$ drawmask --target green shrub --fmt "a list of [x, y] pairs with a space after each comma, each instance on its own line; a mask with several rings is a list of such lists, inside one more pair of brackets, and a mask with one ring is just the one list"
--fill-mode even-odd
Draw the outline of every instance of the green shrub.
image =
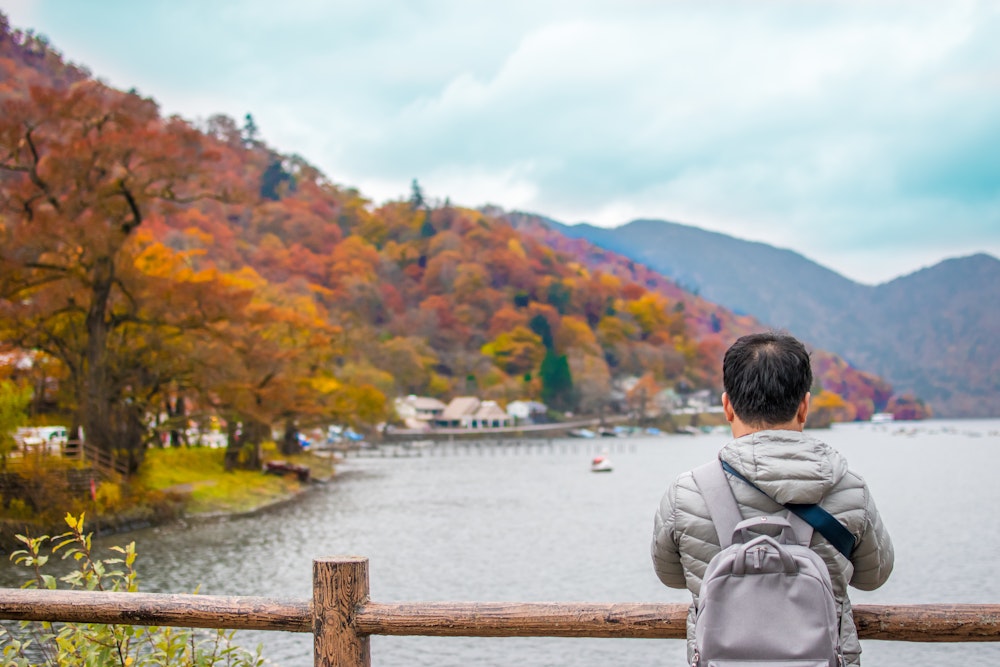
[[[109, 665], [124, 667], [182, 666], [199, 667], [259, 667], [264, 664], [260, 647], [252, 653], [233, 644], [234, 631], [213, 631], [178, 628], [72, 623], [26, 622], [19, 623], [16, 629], [0, 626], [0, 642], [3, 646], [3, 667], [26, 667], [40, 665], [47, 667], [103, 667]], [[135, 543], [111, 547], [115, 557], [96, 559], [91, 546], [91, 535], [83, 533], [84, 514], [78, 518], [68, 514], [65, 519], [70, 531], [53, 538], [16, 536], [26, 547], [11, 554], [11, 560], [30, 571], [30, 579], [21, 587], [55, 590], [60, 581], [72, 589], [96, 591], [133, 592], [138, 591]], [[76, 562], [76, 569], [58, 579], [44, 571], [46, 563], [56, 554]], [[51, 555], [42, 555], [47, 545]]]

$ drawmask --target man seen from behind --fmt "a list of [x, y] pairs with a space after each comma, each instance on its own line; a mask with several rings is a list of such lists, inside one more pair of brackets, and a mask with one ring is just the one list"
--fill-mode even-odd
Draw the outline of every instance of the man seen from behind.
[[[893, 547], [864, 479], [849, 469], [846, 460], [833, 448], [802, 431], [808, 414], [812, 376], [809, 354], [798, 340], [782, 333], [763, 333], [740, 337], [726, 353], [723, 364], [723, 408], [734, 438], [723, 447], [717, 456], [747, 481], [726, 473], [743, 519], [784, 513], [784, 504], [818, 504], [849, 530], [855, 543], [849, 559], [816, 531], [808, 545], [823, 559], [830, 573], [840, 624], [840, 646], [848, 665], [859, 665], [861, 650], [847, 592], [848, 584], [864, 591], [882, 586], [893, 568]], [[702, 495], [690, 471], [680, 475], [666, 491], [655, 517], [652, 557], [656, 574], [666, 586], [689, 589], [693, 597], [687, 625], [689, 665], [694, 653], [693, 636], [695, 612], [707, 564], [720, 550], [719, 539]]]

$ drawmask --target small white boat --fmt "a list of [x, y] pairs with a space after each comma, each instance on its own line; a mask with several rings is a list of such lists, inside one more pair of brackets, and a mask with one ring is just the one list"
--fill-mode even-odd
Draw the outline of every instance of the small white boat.
[[613, 468], [611, 461], [606, 455], [598, 455], [592, 460], [591, 467], [591, 472], [611, 472]]
[[871, 423], [889, 423], [894, 421], [894, 414], [886, 412], [880, 412], [872, 415], [871, 420], [870, 418]]

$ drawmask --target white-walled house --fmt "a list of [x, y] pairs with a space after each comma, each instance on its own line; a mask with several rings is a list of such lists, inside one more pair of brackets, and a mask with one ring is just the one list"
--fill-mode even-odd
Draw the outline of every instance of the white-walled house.
[[529, 424], [541, 421], [546, 417], [548, 409], [545, 404], [535, 401], [527, 401], [518, 400], [508, 403], [506, 413], [519, 424]]

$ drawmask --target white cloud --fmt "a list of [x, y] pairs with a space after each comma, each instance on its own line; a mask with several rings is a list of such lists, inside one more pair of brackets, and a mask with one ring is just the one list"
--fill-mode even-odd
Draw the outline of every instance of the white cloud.
[[[217, 5], [180, 0], [169, 4], [132, 3], [117, 20], [142, 25], [148, 32], [109, 30], [109, 9], [63, 2], [19, 3], [40, 21], [59, 26], [72, 38], [74, 59], [82, 59], [121, 86], [135, 85], [188, 117], [252, 112], [266, 139], [284, 151], [301, 153], [339, 183], [355, 185], [376, 201], [408, 195], [410, 179], [418, 178], [428, 194], [472, 206], [490, 202], [574, 221], [613, 225], [634, 217], [663, 217], [790, 247], [841, 270], [876, 246], [885, 254], [942, 248], [995, 250], [1000, 244], [999, 116], [1000, 2], [797, 2], [615, 3], [512, 0], [499, 6], [457, 1], [356, 3], [288, 0], [279, 12], [262, 0]], [[876, 275], [870, 266], [854, 278]]]

